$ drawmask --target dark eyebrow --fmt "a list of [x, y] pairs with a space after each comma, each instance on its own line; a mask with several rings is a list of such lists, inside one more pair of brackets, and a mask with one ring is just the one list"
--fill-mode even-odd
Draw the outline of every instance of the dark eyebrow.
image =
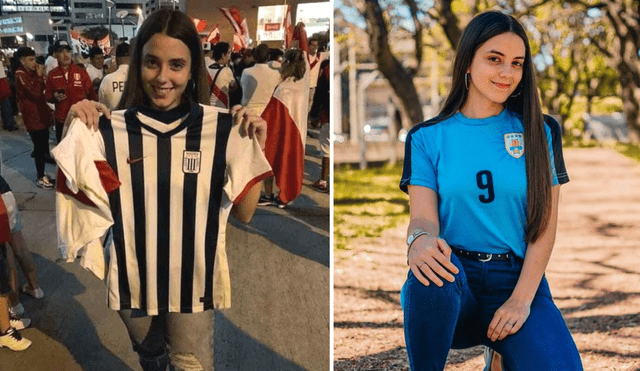
[[[490, 50], [492, 51], [489, 51], [485, 54], [497, 54], [503, 57], [506, 56], [503, 53], [495, 50]], [[519, 59], [523, 60], [526, 59], [522, 56], [519, 56], [514, 58], [515, 59]]]
[[[152, 54], [148, 53], [143, 56], [143, 59], [149, 59], [160, 60], [160, 58]], [[169, 62], [173, 63], [174, 62], [180, 62], [185, 63], [187, 62], [185, 58], [173, 58], [175, 59], [171, 59]]]

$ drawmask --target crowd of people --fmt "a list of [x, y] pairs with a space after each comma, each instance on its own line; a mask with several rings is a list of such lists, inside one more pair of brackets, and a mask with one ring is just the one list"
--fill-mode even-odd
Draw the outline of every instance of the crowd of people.
[[[7, 65], [16, 105], [32, 141], [38, 188], [56, 189], [57, 224], [63, 257], [71, 261], [82, 255], [82, 264], [102, 278], [107, 277], [109, 307], [118, 311], [145, 371], [173, 362], [200, 363], [204, 369], [212, 368], [210, 337], [212, 333], [212, 309], [230, 306], [230, 281], [223, 240], [209, 230], [224, 230], [229, 214], [243, 222], [250, 221], [258, 204], [284, 207], [287, 203], [274, 194], [274, 183], [267, 180], [274, 165], [265, 150], [269, 127], [280, 125], [263, 118], [265, 110], [275, 96], [294, 97], [287, 103], [292, 111], [304, 113], [304, 120], [298, 123], [304, 146], [308, 124], [318, 128], [323, 156], [321, 176], [312, 188], [328, 193], [329, 74], [327, 54], [318, 52], [319, 40], [315, 38], [286, 50], [270, 48], [265, 44], [234, 53], [228, 43], [202, 43], [190, 19], [180, 11], [161, 10], [150, 15], [131, 44], [120, 42], [110, 56], [97, 46], [90, 49], [87, 61], [74, 54], [68, 42], [59, 39], [50, 48], [46, 58], [28, 47], [18, 48]], [[44, 294], [37, 283], [36, 269], [20, 233], [20, 223], [2, 223], [3, 209], [18, 210], [0, 203], [0, 332], [0, 347], [24, 351], [31, 343], [18, 332], [30, 324], [16, 294], [20, 291], [40, 299]], [[183, 255], [179, 273], [194, 278], [188, 282], [171, 276], [166, 263], [175, 251], [193, 251]], [[173, 226], [170, 210], [178, 202], [185, 209], [179, 226]], [[27, 282], [19, 291], [14, 254], [24, 271]], [[46, 161], [58, 163], [58, 182], [44, 170]], [[194, 219], [205, 220], [211, 215], [218, 221], [201, 231]], [[186, 328], [200, 333], [195, 343], [185, 339]], [[50, 128], [54, 127], [57, 145], [49, 152]], [[136, 220], [144, 217], [149, 230], [136, 230]], [[173, 294], [176, 283], [193, 296]], [[139, 251], [152, 248], [157, 257], [149, 259]], [[156, 164], [158, 174], [150, 174], [144, 162]], [[4, 180], [0, 179], [1, 192], [11, 192]], [[165, 345], [164, 331], [177, 342]], [[10, 99], [3, 100], [3, 126], [6, 106], [11, 109]], [[180, 162], [166, 156], [167, 152], [181, 155]], [[181, 243], [170, 235], [181, 229]], [[132, 263], [138, 267], [138, 272], [125, 272]], [[209, 254], [211, 242], [218, 245], [214, 255]], [[207, 211], [194, 205], [209, 205]], [[3, 241], [1, 234], [6, 232], [10, 237]], [[145, 245], [155, 240], [155, 249]]]

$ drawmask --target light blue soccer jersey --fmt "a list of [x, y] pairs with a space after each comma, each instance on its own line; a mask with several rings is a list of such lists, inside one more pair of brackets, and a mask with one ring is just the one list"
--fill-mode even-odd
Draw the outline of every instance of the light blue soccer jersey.
[[[526, 248], [525, 237], [527, 206], [527, 184], [525, 163], [526, 147], [523, 136], [524, 131], [521, 116], [505, 108], [498, 116], [481, 119], [468, 119], [460, 113], [438, 123], [426, 122], [418, 125], [409, 132], [406, 142], [404, 168], [400, 188], [407, 193], [407, 185], [425, 186], [437, 192], [439, 201], [440, 237], [446, 240], [449, 245], [465, 250], [498, 254], [512, 252], [524, 258]], [[545, 129], [549, 146], [554, 185], [569, 182], [562, 155], [560, 127], [551, 117], [545, 117]]]

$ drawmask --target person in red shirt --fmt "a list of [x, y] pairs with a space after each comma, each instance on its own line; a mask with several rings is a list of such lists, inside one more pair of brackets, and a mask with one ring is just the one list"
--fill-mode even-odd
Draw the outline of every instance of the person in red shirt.
[[15, 76], [16, 98], [21, 111], [23, 120], [26, 128], [32, 140], [34, 147], [34, 157], [37, 175], [36, 185], [40, 188], [47, 189], [53, 189], [53, 181], [45, 172], [45, 160], [49, 153], [49, 128], [52, 124], [52, 118], [51, 111], [46, 103], [44, 94], [45, 86], [45, 81], [44, 77], [45, 71], [44, 66], [36, 63], [34, 50], [28, 47], [20, 47], [14, 55], [19, 60], [20, 64], [16, 71]]
[[47, 100], [55, 104], [55, 113], [54, 113], [57, 143], [59, 143], [62, 137], [62, 132], [67, 115], [71, 106], [76, 103], [86, 99], [98, 101], [98, 97], [89, 76], [86, 71], [72, 62], [72, 51], [67, 41], [63, 40], [58, 40], [54, 45], [54, 53], [59, 65], [48, 74], [47, 79], [45, 97]]

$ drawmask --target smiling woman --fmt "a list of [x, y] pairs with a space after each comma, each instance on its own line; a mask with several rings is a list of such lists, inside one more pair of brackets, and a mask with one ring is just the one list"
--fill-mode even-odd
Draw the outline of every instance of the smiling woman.
[[[199, 37], [192, 21], [184, 13], [165, 9], [151, 14], [141, 27], [133, 50], [126, 85], [117, 110], [110, 113], [105, 106], [85, 101], [73, 106], [68, 117], [72, 120], [66, 135], [53, 153], [61, 170], [57, 198], [58, 234], [66, 246], [63, 252], [67, 261], [72, 261], [82, 249], [90, 250], [83, 264], [102, 278], [107, 270], [108, 306], [117, 311], [125, 325], [143, 370], [187, 369], [209, 371], [213, 369], [213, 308], [228, 308], [231, 302], [231, 283], [226, 253], [225, 230], [230, 214], [243, 222], [250, 221], [256, 208], [261, 180], [272, 173], [263, 151], [266, 138], [266, 122], [239, 106], [230, 111], [207, 106], [209, 95]], [[105, 238], [111, 260], [106, 268], [100, 241]], [[88, 129], [97, 122], [98, 132]], [[101, 118], [98, 108], [106, 113]]]
[[487, 370], [582, 371], [580, 356], [565, 323], [553, 300], [544, 274], [555, 240], [560, 185], [569, 181], [564, 165], [558, 123], [542, 114], [531, 58], [531, 51], [525, 31], [515, 18], [499, 12], [486, 12], [475, 17], [464, 30], [454, 61], [452, 89], [439, 115], [433, 119], [415, 126], [406, 136], [405, 159], [400, 188], [410, 195], [410, 221], [407, 233], [407, 261], [410, 269], [401, 293], [407, 351], [412, 370], [444, 370], [449, 348], [465, 348], [482, 344], [486, 346]]
[[141, 73], [143, 88], [149, 98], [151, 106], [156, 109], [167, 110], [177, 107], [180, 103], [184, 92], [191, 75], [190, 70], [191, 60], [187, 46], [179, 40], [159, 33], [153, 35], [144, 46], [142, 51], [143, 55]]

